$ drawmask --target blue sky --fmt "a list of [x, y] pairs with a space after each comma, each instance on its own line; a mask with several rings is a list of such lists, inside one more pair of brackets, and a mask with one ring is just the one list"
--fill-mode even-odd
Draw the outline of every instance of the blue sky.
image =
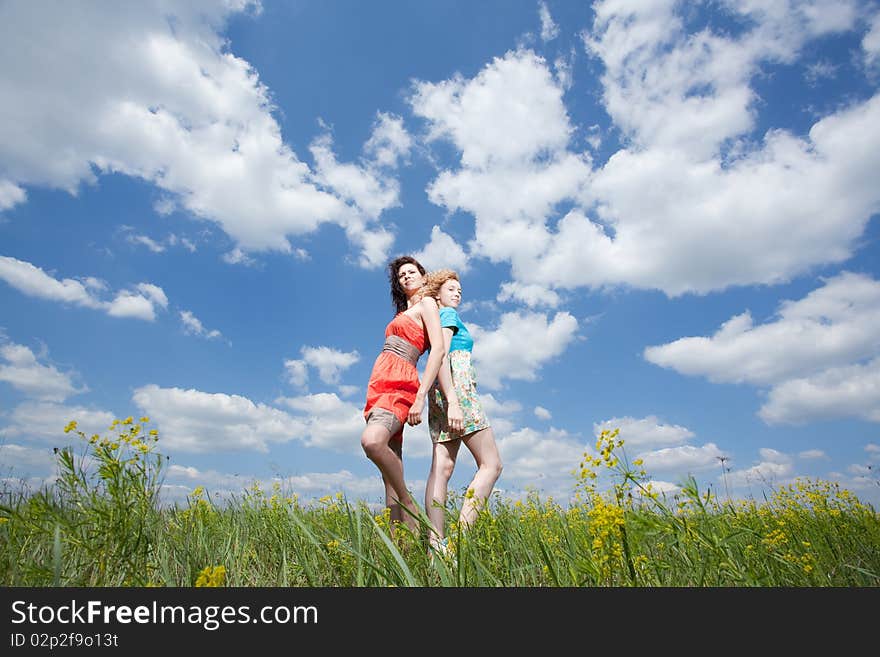
[[[85, 432], [105, 434], [113, 418], [148, 415], [168, 459], [164, 495], [179, 501], [200, 484], [218, 498], [275, 483], [307, 500], [337, 493], [379, 504], [383, 494], [378, 472], [359, 449], [365, 386], [392, 313], [385, 267], [390, 258], [410, 252], [430, 268], [455, 267], [463, 282], [462, 316], [474, 335], [478, 381], [505, 466], [497, 489], [513, 498], [535, 491], [563, 502], [573, 494], [573, 471], [603, 428], [620, 428], [630, 458], [641, 457], [655, 486], [673, 493], [689, 473], [724, 496], [750, 497], [802, 477], [835, 481], [873, 504], [880, 502], [880, 227], [880, 5], [852, 0], [521, 2], [166, 2], [113, 3], [0, 3], [0, 463], [9, 485], [52, 482], [52, 448], [70, 442], [61, 429], [73, 418]], [[421, 500], [431, 455], [426, 423], [405, 432], [406, 479]], [[463, 450], [452, 484], [460, 491], [474, 471], [473, 459]]]

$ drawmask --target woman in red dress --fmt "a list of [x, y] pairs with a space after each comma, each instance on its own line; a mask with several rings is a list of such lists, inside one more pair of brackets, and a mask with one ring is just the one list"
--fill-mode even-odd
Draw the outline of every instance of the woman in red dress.
[[[402, 452], [403, 426], [407, 423], [414, 426], [421, 422], [427, 394], [436, 378], [445, 355], [445, 343], [442, 336], [437, 301], [431, 297], [422, 298], [419, 292], [425, 281], [425, 268], [412, 256], [400, 256], [388, 265], [392, 299], [397, 313], [386, 328], [383, 349], [375, 361], [368, 386], [364, 414], [367, 425], [361, 437], [361, 445], [366, 455], [380, 470], [386, 490], [386, 505], [390, 508], [392, 522], [404, 521], [415, 534], [418, 527], [418, 508], [406, 486], [403, 469]], [[444, 390], [448, 400], [448, 419], [451, 430], [461, 430], [463, 417], [454, 389]], [[421, 381], [416, 367], [419, 357], [430, 348], [430, 352]]]

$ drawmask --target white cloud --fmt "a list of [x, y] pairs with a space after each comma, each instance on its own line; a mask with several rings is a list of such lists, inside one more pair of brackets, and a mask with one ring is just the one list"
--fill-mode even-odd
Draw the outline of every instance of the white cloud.
[[536, 406], [533, 411], [535, 416], [543, 420], [548, 420], [552, 418], [552, 415], [549, 410], [541, 406]]
[[[372, 252], [378, 239], [387, 248], [389, 236], [373, 219], [396, 198], [396, 181], [386, 175], [372, 179], [362, 166], [351, 169], [320, 166], [318, 176], [284, 143], [269, 91], [249, 63], [230, 52], [223, 33], [229, 16], [260, 4], [240, 0], [221, 3], [189, 3], [143, 2], [133, 6], [65, 3], [48, 11], [39, 3], [3, 3], [0, 9], [0, 57], [4, 62], [0, 82], [6, 91], [0, 113], [0, 166], [16, 187], [47, 186], [75, 193], [81, 184], [95, 183], [100, 174], [117, 173], [150, 181], [166, 194], [161, 213], [173, 204], [199, 218], [217, 223], [243, 252], [270, 250], [292, 253], [289, 237], [309, 233], [328, 221], [342, 226], [355, 248], [367, 250], [360, 257], [361, 265], [372, 266], [385, 259]], [[393, 118], [379, 115], [375, 139], [369, 143], [373, 155], [384, 163], [406, 152], [405, 140]], [[16, 193], [4, 185], [3, 203], [21, 202]]]
[[705, 376], [713, 382], [747, 382], [760, 385], [780, 383], [790, 378], [819, 372], [880, 353], [880, 283], [862, 274], [845, 272], [825, 280], [825, 284], [798, 301], [787, 301], [782, 304], [775, 321], [755, 326], [748, 311], [729, 319], [712, 337], [686, 337], [664, 345], [649, 347], [644, 350], [645, 359], [657, 365], [673, 368], [683, 374]]
[[112, 414], [106, 411], [89, 409], [81, 406], [71, 406], [45, 401], [40, 402], [28, 401], [18, 405], [9, 413], [7, 426], [0, 430], [0, 436], [20, 436], [27, 441], [35, 438], [45, 441], [53, 441], [57, 445], [73, 442], [79, 439], [63, 433], [64, 427], [72, 420], [76, 420], [79, 429], [89, 436], [95, 434], [104, 435], [115, 418]]
[[766, 402], [759, 411], [759, 416], [769, 424], [800, 424], [819, 419], [852, 417], [871, 422], [880, 422], [880, 358], [876, 358], [864, 365], [859, 364], [829, 369], [814, 376], [788, 380], [776, 386], [770, 391]]
[[258, 263], [254, 258], [250, 257], [245, 251], [240, 248], [236, 247], [222, 256], [222, 260], [227, 263], [234, 265], [254, 266]]
[[522, 406], [518, 401], [512, 400], [499, 401], [492, 393], [484, 393], [479, 395], [481, 405], [486, 413], [493, 416], [508, 416], [517, 414], [522, 410]]
[[401, 117], [379, 112], [371, 136], [364, 145], [364, 152], [375, 166], [388, 167], [397, 167], [400, 161], [406, 161], [413, 146], [413, 139], [406, 130]]
[[315, 179], [322, 184], [336, 191], [343, 199], [354, 204], [370, 219], [376, 219], [385, 209], [399, 205], [399, 188], [396, 180], [385, 180], [368, 167], [338, 162], [332, 150], [332, 136], [327, 133], [313, 140], [310, 149], [316, 163]]
[[596, 2], [594, 26], [583, 42], [604, 67], [602, 101], [624, 145], [596, 170], [589, 156], [575, 151], [570, 135], [581, 132], [590, 144], [600, 135], [572, 126], [562, 99], [563, 85], [552, 76], [544, 59], [524, 49], [495, 59], [470, 80], [459, 76], [437, 83], [418, 82], [410, 99], [414, 113], [428, 121], [428, 140], [448, 140], [460, 153], [460, 167], [441, 170], [428, 187], [430, 201], [449, 210], [473, 214], [476, 226], [468, 254], [510, 264], [515, 284], [559, 288], [627, 286], [661, 290], [670, 296], [717, 291], [731, 286], [782, 283], [821, 265], [842, 263], [851, 256], [880, 201], [875, 173], [880, 167], [880, 96], [857, 101], [824, 117], [804, 136], [777, 129], [756, 133], [761, 105], [754, 82], [763, 77], [765, 62], [794, 62], [812, 38], [854, 28], [858, 16], [853, 2], [725, 5], [729, 11], [749, 15], [738, 33], [685, 33], [680, 2], [633, 3]]
[[468, 257], [463, 248], [449, 235], [443, 232], [439, 226], [435, 225], [432, 229], [430, 240], [422, 249], [412, 255], [427, 269], [432, 270], [447, 268], [455, 270], [461, 275], [469, 270]]
[[862, 43], [866, 63], [870, 66], [880, 61], [880, 13], [876, 13], [870, 20], [869, 25], [869, 29], [863, 38]]
[[559, 27], [554, 21], [544, 0], [539, 0], [539, 14], [541, 22], [541, 34], [540, 34], [542, 41], [547, 42], [556, 38], [559, 34]]
[[118, 293], [116, 297], [106, 307], [107, 312], [110, 316], [126, 318], [133, 318], [151, 321], [155, 321], [155, 311], [154, 306], [151, 300], [141, 295], [127, 291], [123, 291]]
[[825, 79], [833, 79], [836, 75], [839, 67], [828, 61], [819, 61], [808, 66], [805, 72], [805, 78], [809, 84], [814, 85], [819, 81]]
[[726, 321], [713, 336], [681, 338], [665, 345], [646, 347], [644, 357], [650, 362], [692, 376], [704, 376], [713, 382], [742, 383], [771, 387], [767, 402], [759, 413], [767, 423], [806, 421], [820, 418], [853, 416], [880, 422], [880, 396], [877, 391], [880, 364], [880, 283], [862, 274], [844, 272], [832, 278], [800, 300], [783, 302], [774, 321], [756, 326], [747, 311]]
[[165, 251], [166, 247], [160, 243], [145, 235], [135, 234], [130, 234], [125, 237], [127, 241], [133, 244], [140, 244], [146, 246], [152, 253], [161, 253]]
[[554, 60], [553, 65], [557, 82], [562, 89], [567, 91], [573, 86], [573, 70], [575, 55], [574, 49], [572, 49], [567, 57], [558, 57]]
[[[56, 457], [51, 447], [36, 448], [10, 443], [1, 443], [0, 448], [0, 461], [3, 465], [0, 475], [5, 477], [12, 473], [21, 476], [48, 475], [55, 470]], [[4, 482], [9, 481], [3, 478]]]
[[692, 431], [682, 426], [665, 424], [655, 416], [649, 416], [640, 419], [629, 417], [616, 417], [594, 425], [594, 434], [597, 438], [603, 430], [612, 431], [619, 428], [619, 439], [623, 439], [626, 448], [647, 448], [659, 446], [682, 445], [695, 435]]
[[578, 438], [562, 430], [552, 429], [542, 432], [526, 427], [496, 440], [504, 462], [504, 486], [518, 486], [523, 487], [540, 483], [542, 487], [555, 487], [566, 486], [572, 491], [575, 483], [572, 474], [584, 456], [585, 449]]
[[96, 309], [102, 305], [99, 301], [92, 297], [81, 282], [68, 278], [59, 281], [46, 273], [41, 269], [30, 263], [6, 256], [0, 256], [0, 277], [13, 287], [29, 296], [79, 305]]
[[92, 278], [85, 279], [85, 283], [69, 278], [60, 281], [33, 264], [6, 256], [0, 256], [0, 278], [26, 295], [49, 300], [72, 304], [94, 309], [100, 309], [115, 317], [131, 317], [151, 321], [155, 320], [155, 305], [166, 308], [168, 304], [167, 296], [160, 287], [147, 283], [141, 283], [136, 286], [136, 291], [125, 290], [118, 292], [112, 301], [103, 301], [94, 296], [89, 290], [99, 292], [106, 289], [106, 283]]
[[326, 473], [315, 472], [293, 475], [282, 473], [270, 478], [247, 477], [240, 473], [229, 474], [212, 470], [201, 470], [192, 466], [173, 465], [168, 467], [162, 497], [167, 502], [174, 500], [185, 501], [197, 484], [204, 486], [206, 495], [226, 499], [233, 495], [241, 496], [243, 489], [257, 485], [264, 493], [271, 494], [276, 490], [284, 497], [296, 496], [301, 504], [308, 504], [323, 496], [341, 493], [350, 499], [379, 498], [385, 493], [378, 477], [357, 477], [347, 470]]
[[4, 381], [31, 398], [40, 400], [60, 402], [72, 395], [88, 392], [88, 386], [77, 388], [73, 382], [76, 373], [62, 373], [53, 365], [40, 363], [35, 355], [28, 347], [13, 343], [5, 343], [0, 342], [0, 357], [5, 363], [0, 362], [0, 381]]
[[341, 400], [335, 393], [318, 393], [299, 397], [278, 399], [278, 403], [282, 403], [299, 413], [297, 419], [304, 423], [303, 439], [307, 445], [358, 455], [363, 454], [360, 444], [360, 437], [365, 427], [362, 403], [358, 404]]
[[710, 470], [715, 467], [719, 467], [719, 458], [725, 455], [714, 443], [708, 443], [700, 447], [689, 445], [683, 445], [676, 447], [670, 447], [639, 453], [636, 458], [642, 459], [645, 470], [650, 473], [657, 471], [667, 472], [700, 471]]
[[360, 393], [362, 387], [355, 385], [338, 385], [337, 388], [339, 394], [344, 397], [349, 397]]
[[678, 494], [681, 490], [681, 486], [674, 483], [655, 479], [651, 479], [645, 484], [650, 484], [651, 490], [657, 493], [663, 497], [670, 497]]
[[254, 450], [267, 453], [270, 444], [304, 439], [305, 423], [281, 410], [259, 403], [255, 403], [243, 396], [220, 393], [210, 393], [192, 389], [161, 388], [153, 383], [136, 389], [132, 400], [158, 427], [160, 434], [160, 448], [163, 453], [190, 452], [204, 453], [215, 451]]
[[543, 306], [551, 308], [557, 308], [562, 300], [556, 292], [541, 285], [537, 285], [533, 284], [529, 285], [516, 282], [507, 282], [502, 284], [499, 292], [496, 298], [498, 302], [515, 301], [523, 303], [532, 308]]
[[415, 113], [429, 121], [428, 140], [448, 138], [462, 151], [462, 164], [468, 169], [485, 170], [491, 165], [503, 163], [518, 163], [564, 147], [568, 142], [571, 131], [559, 89], [555, 84], [543, 60], [529, 50], [507, 53], [503, 58], [496, 58], [472, 80], [468, 81], [459, 76], [441, 83], [416, 82], [410, 101]]
[[518, 414], [522, 409], [521, 403], [514, 400], [507, 400], [503, 401], [496, 399], [494, 395], [490, 393], [479, 393], [480, 403], [485, 414], [488, 418], [493, 428], [493, 432], [497, 435], [503, 435], [512, 432], [515, 426], [512, 418]]
[[202, 323], [191, 311], [180, 311], [179, 315], [184, 326], [184, 331], [188, 334], [207, 338], [208, 339], [214, 339], [222, 337], [221, 332], [215, 329], [211, 330], [207, 330]]
[[578, 326], [577, 320], [567, 312], [557, 312], [549, 322], [547, 316], [539, 313], [524, 313], [515, 312], [503, 314], [497, 329], [489, 330], [474, 324], [468, 325], [475, 341], [473, 355], [479, 384], [493, 390], [501, 388], [503, 379], [534, 381], [538, 378], [538, 371], [543, 365], [562, 354], [575, 337]]
[[8, 210], [16, 205], [24, 202], [27, 197], [25, 190], [19, 186], [7, 180], [0, 179], [0, 211]]
[[763, 461], [749, 468], [731, 471], [726, 476], [731, 486], [747, 488], [753, 486], [762, 487], [783, 485], [789, 482], [794, 472], [792, 464], [788, 461], [784, 462], [777, 459], [772, 461]]
[[344, 352], [325, 346], [311, 347], [305, 346], [301, 348], [304, 363], [318, 370], [319, 378], [328, 385], [334, 385], [339, 383], [341, 373], [360, 360], [360, 355], [356, 350], [351, 352]]
[[287, 380], [293, 385], [299, 387], [303, 387], [307, 385], [308, 379], [308, 368], [307, 363], [303, 360], [297, 360], [289, 359], [284, 361], [284, 365], [287, 376]]

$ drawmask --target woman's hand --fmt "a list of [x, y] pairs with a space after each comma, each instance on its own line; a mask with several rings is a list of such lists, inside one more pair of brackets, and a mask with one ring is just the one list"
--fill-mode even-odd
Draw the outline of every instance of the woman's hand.
[[408, 424], [415, 426], [421, 423], [424, 407], [424, 396], [417, 394], [415, 400], [410, 408], [407, 419]]
[[447, 423], [451, 432], [456, 433], [460, 433], [464, 427], [464, 421], [463, 412], [457, 401], [453, 401], [448, 404], [447, 417]]

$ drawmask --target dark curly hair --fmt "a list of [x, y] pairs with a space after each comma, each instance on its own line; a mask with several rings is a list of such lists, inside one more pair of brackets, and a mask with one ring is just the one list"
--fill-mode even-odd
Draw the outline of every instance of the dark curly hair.
[[408, 298], [398, 279], [398, 272], [401, 266], [408, 263], [416, 266], [422, 275], [425, 275], [426, 270], [413, 256], [405, 255], [396, 258], [388, 264], [388, 275], [391, 288], [391, 296], [392, 304], [395, 308], [397, 313], [401, 312], [407, 309], [408, 305]]

